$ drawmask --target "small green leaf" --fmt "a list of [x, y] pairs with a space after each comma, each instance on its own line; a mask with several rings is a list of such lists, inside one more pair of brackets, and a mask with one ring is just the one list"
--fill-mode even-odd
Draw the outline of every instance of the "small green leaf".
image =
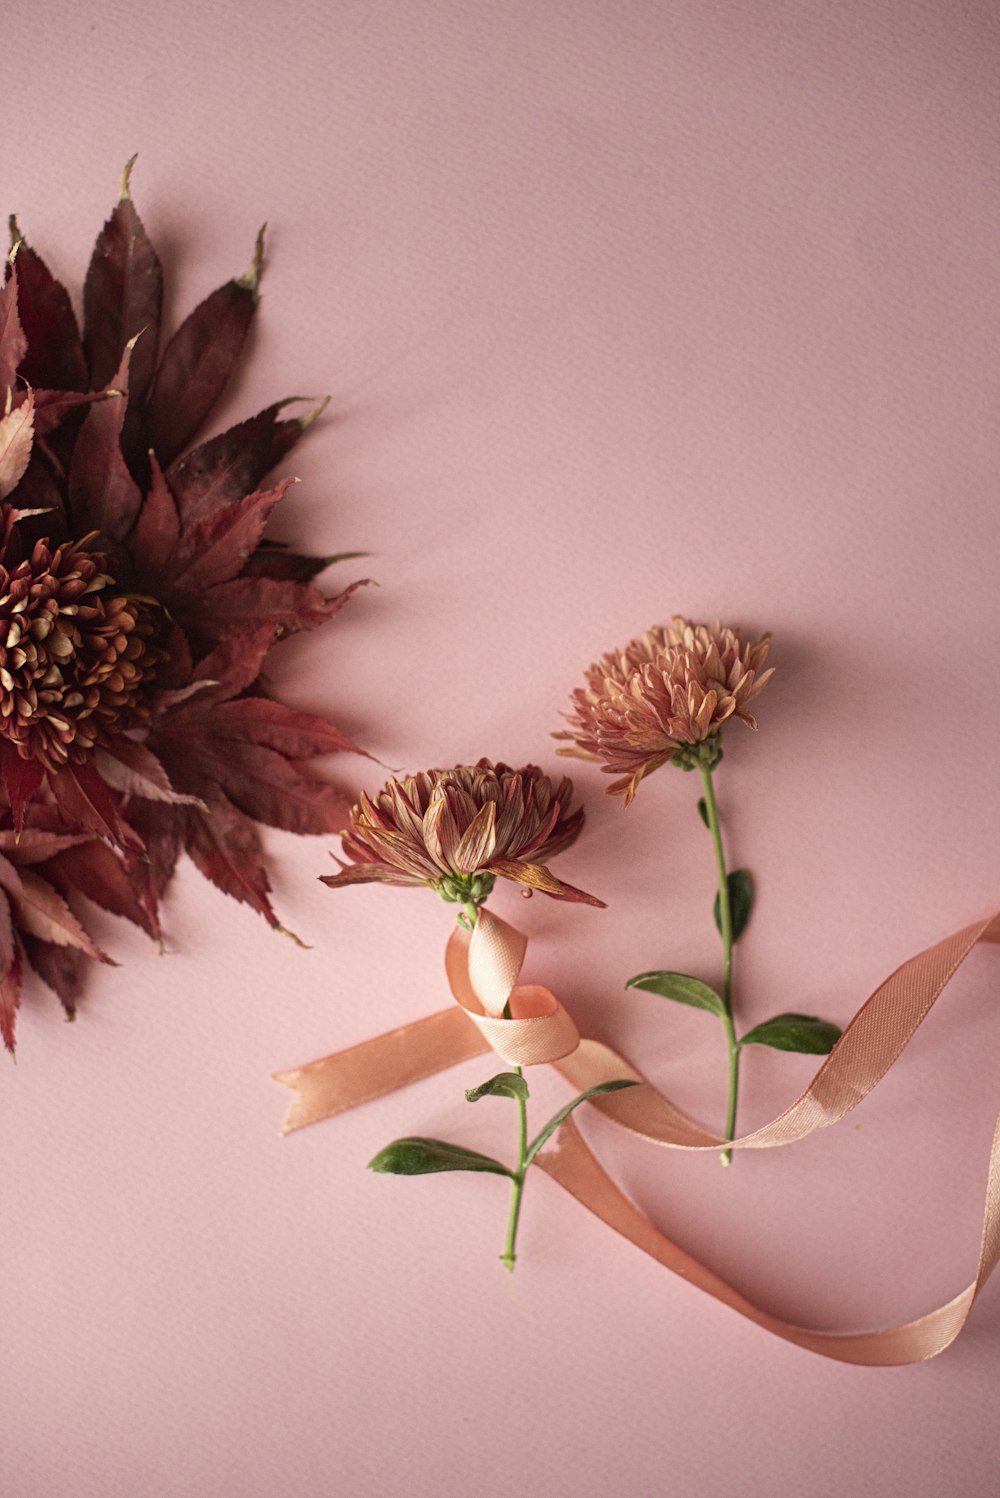
[[706, 799], [704, 797], [699, 799], [697, 806], [699, 815], [705, 826], [710, 829], [710, 822], [708, 814]]
[[513, 1178], [513, 1172], [496, 1160], [460, 1146], [434, 1139], [418, 1137], [405, 1137], [393, 1141], [378, 1153], [367, 1167], [377, 1172], [404, 1175], [418, 1175], [451, 1171], [467, 1171], [492, 1173]]
[[[746, 870], [735, 870], [728, 874], [729, 893], [733, 942], [737, 941], [747, 926], [752, 910], [754, 891], [751, 876]], [[717, 892], [714, 905], [714, 918], [717, 929], [722, 933], [720, 898]]]
[[485, 1096], [492, 1095], [504, 1096], [527, 1101], [529, 1093], [527, 1084], [523, 1077], [512, 1072], [497, 1075], [475, 1088], [466, 1090], [465, 1095], [467, 1101], [474, 1102]]
[[669, 971], [652, 971], [635, 976], [628, 980], [625, 987], [651, 992], [680, 1003], [708, 1011], [722, 1017], [725, 1012], [722, 999], [718, 993], [706, 984], [691, 976]]
[[785, 1051], [820, 1055], [829, 1053], [840, 1036], [840, 1027], [812, 1016], [790, 1013], [784, 1013], [762, 1023], [743, 1036], [739, 1042], [740, 1046], [759, 1044]]
[[557, 1112], [531, 1144], [525, 1158], [525, 1167], [531, 1164], [541, 1148], [558, 1128], [580, 1104], [596, 1096], [616, 1092], [639, 1084], [633, 1079], [617, 1079], [598, 1085], [582, 1093]]

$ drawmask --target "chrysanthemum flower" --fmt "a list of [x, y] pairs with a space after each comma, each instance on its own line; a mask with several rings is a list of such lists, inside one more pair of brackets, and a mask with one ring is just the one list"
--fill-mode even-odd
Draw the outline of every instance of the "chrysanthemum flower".
[[603, 906], [603, 902], [554, 877], [543, 862], [575, 841], [585, 816], [581, 807], [571, 812], [572, 782], [564, 777], [556, 788], [538, 767], [530, 765], [517, 770], [484, 758], [475, 765], [428, 771], [398, 781], [391, 778], [372, 800], [365, 793], [351, 810], [348, 829], [342, 833], [343, 850], [350, 862], [342, 865], [340, 873], [322, 878], [331, 887], [373, 882], [407, 886], [431, 886], [446, 900], [482, 903], [498, 875], [559, 899]]
[[341, 829], [350, 798], [303, 767], [306, 759], [357, 746], [323, 718], [286, 709], [260, 679], [270, 647], [283, 635], [329, 621], [359, 584], [327, 597], [312, 581], [335, 558], [298, 555], [264, 538], [266, 525], [289, 483], [264, 484], [317, 414], [291, 420], [284, 401], [207, 440], [197, 441], [238, 365], [258, 303], [262, 239], [249, 271], [212, 292], [161, 344], [162, 270], [130, 196], [127, 168], [120, 197], [97, 240], [84, 285], [82, 334], [67, 293], [11, 221], [13, 250], [0, 282], [0, 798], [5, 792], [14, 836], [40, 811], [58, 811], [68, 834], [86, 834], [62, 861], [84, 894], [101, 888], [103, 904], [159, 935], [159, 903], [183, 850], [222, 891], [251, 905], [276, 927], [258, 822], [308, 834]]
[[769, 633], [752, 643], [741, 640], [739, 632], [718, 624], [696, 625], [676, 615], [669, 626], [654, 628], [616, 654], [607, 654], [586, 672], [586, 686], [573, 692], [574, 711], [566, 716], [571, 728], [553, 736], [573, 741], [557, 753], [601, 761], [604, 772], [619, 775], [607, 793], [624, 795], [627, 806], [643, 778], [666, 762], [691, 763], [695, 746], [708, 746], [701, 752], [711, 759], [722, 725], [734, 715], [756, 730], [756, 720], [746, 709], [773, 674], [773, 668], [761, 671], [769, 650]]

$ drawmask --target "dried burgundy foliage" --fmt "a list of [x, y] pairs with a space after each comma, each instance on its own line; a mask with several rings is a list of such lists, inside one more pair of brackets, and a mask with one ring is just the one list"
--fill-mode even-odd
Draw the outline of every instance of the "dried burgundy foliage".
[[0, 1033], [9, 1049], [26, 960], [73, 1010], [85, 958], [102, 958], [65, 901], [80, 893], [160, 938], [160, 903], [182, 851], [224, 892], [249, 904], [277, 928], [258, 824], [314, 835], [340, 831], [353, 797], [314, 775], [306, 762], [334, 751], [363, 752], [324, 718], [286, 708], [260, 680], [268, 653], [279, 637], [329, 621], [360, 583], [329, 595], [313, 581], [335, 558], [300, 556], [264, 535], [290, 480], [268, 480], [318, 412], [296, 420], [282, 400], [219, 435], [198, 441], [238, 365], [257, 307], [264, 241], [258, 239], [250, 270], [207, 296], [161, 347], [162, 268], [130, 196], [127, 168], [119, 200], [100, 233], [84, 281], [82, 332], [69, 296], [11, 220], [12, 251], [0, 291], [0, 783], [7, 808], [0, 823]]

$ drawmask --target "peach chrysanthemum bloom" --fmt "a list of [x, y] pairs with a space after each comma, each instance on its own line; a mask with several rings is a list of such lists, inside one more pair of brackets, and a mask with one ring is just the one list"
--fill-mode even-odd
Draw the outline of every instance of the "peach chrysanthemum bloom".
[[641, 779], [670, 760], [690, 768], [700, 755], [710, 766], [720, 757], [717, 742], [721, 726], [734, 715], [756, 730], [757, 724], [747, 708], [773, 674], [773, 668], [761, 671], [769, 650], [770, 633], [751, 643], [741, 640], [739, 632], [719, 624], [696, 625], [676, 615], [669, 626], [654, 628], [616, 654], [607, 654], [586, 672], [586, 686], [573, 692], [574, 712], [565, 715], [572, 728], [553, 736], [573, 741], [573, 746], [556, 752], [602, 762], [603, 771], [620, 776], [608, 789], [608, 794], [624, 794], [628, 806]]
[[331, 887], [370, 882], [433, 887], [445, 900], [483, 902], [498, 875], [557, 898], [600, 906], [604, 903], [554, 877], [543, 862], [575, 841], [583, 822], [583, 808], [571, 812], [572, 782], [564, 777], [556, 788], [542, 771], [532, 764], [517, 770], [482, 759], [475, 765], [428, 771], [398, 781], [391, 778], [372, 800], [364, 792], [349, 814], [349, 827], [341, 834], [343, 850], [349, 860], [338, 874], [322, 878]]

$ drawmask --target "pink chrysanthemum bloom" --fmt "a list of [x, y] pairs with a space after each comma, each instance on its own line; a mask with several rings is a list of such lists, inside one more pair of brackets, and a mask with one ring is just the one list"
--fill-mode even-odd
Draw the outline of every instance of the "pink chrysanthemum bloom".
[[607, 654], [586, 673], [587, 684], [573, 693], [574, 712], [565, 715], [572, 728], [553, 736], [574, 741], [572, 746], [556, 752], [602, 762], [604, 772], [620, 776], [608, 789], [608, 794], [624, 794], [628, 806], [642, 778], [669, 761], [690, 769], [700, 758], [711, 767], [722, 754], [717, 744], [722, 724], [735, 715], [756, 730], [756, 720], [746, 709], [773, 674], [773, 668], [761, 671], [769, 650], [770, 633], [751, 643], [741, 640], [739, 632], [719, 624], [695, 625], [676, 615], [668, 627], [655, 627], [616, 654]]
[[348, 861], [338, 874], [322, 877], [329, 887], [375, 882], [406, 886], [430, 886], [445, 900], [480, 904], [488, 896], [497, 875], [560, 899], [601, 906], [605, 903], [554, 877], [543, 862], [575, 841], [583, 822], [583, 808], [571, 812], [572, 782], [564, 777], [556, 788], [542, 771], [532, 764], [517, 770], [482, 759], [475, 765], [428, 771], [398, 781], [391, 778], [373, 800], [363, 793], [349, 814], [349, 827], [340, 835]]

